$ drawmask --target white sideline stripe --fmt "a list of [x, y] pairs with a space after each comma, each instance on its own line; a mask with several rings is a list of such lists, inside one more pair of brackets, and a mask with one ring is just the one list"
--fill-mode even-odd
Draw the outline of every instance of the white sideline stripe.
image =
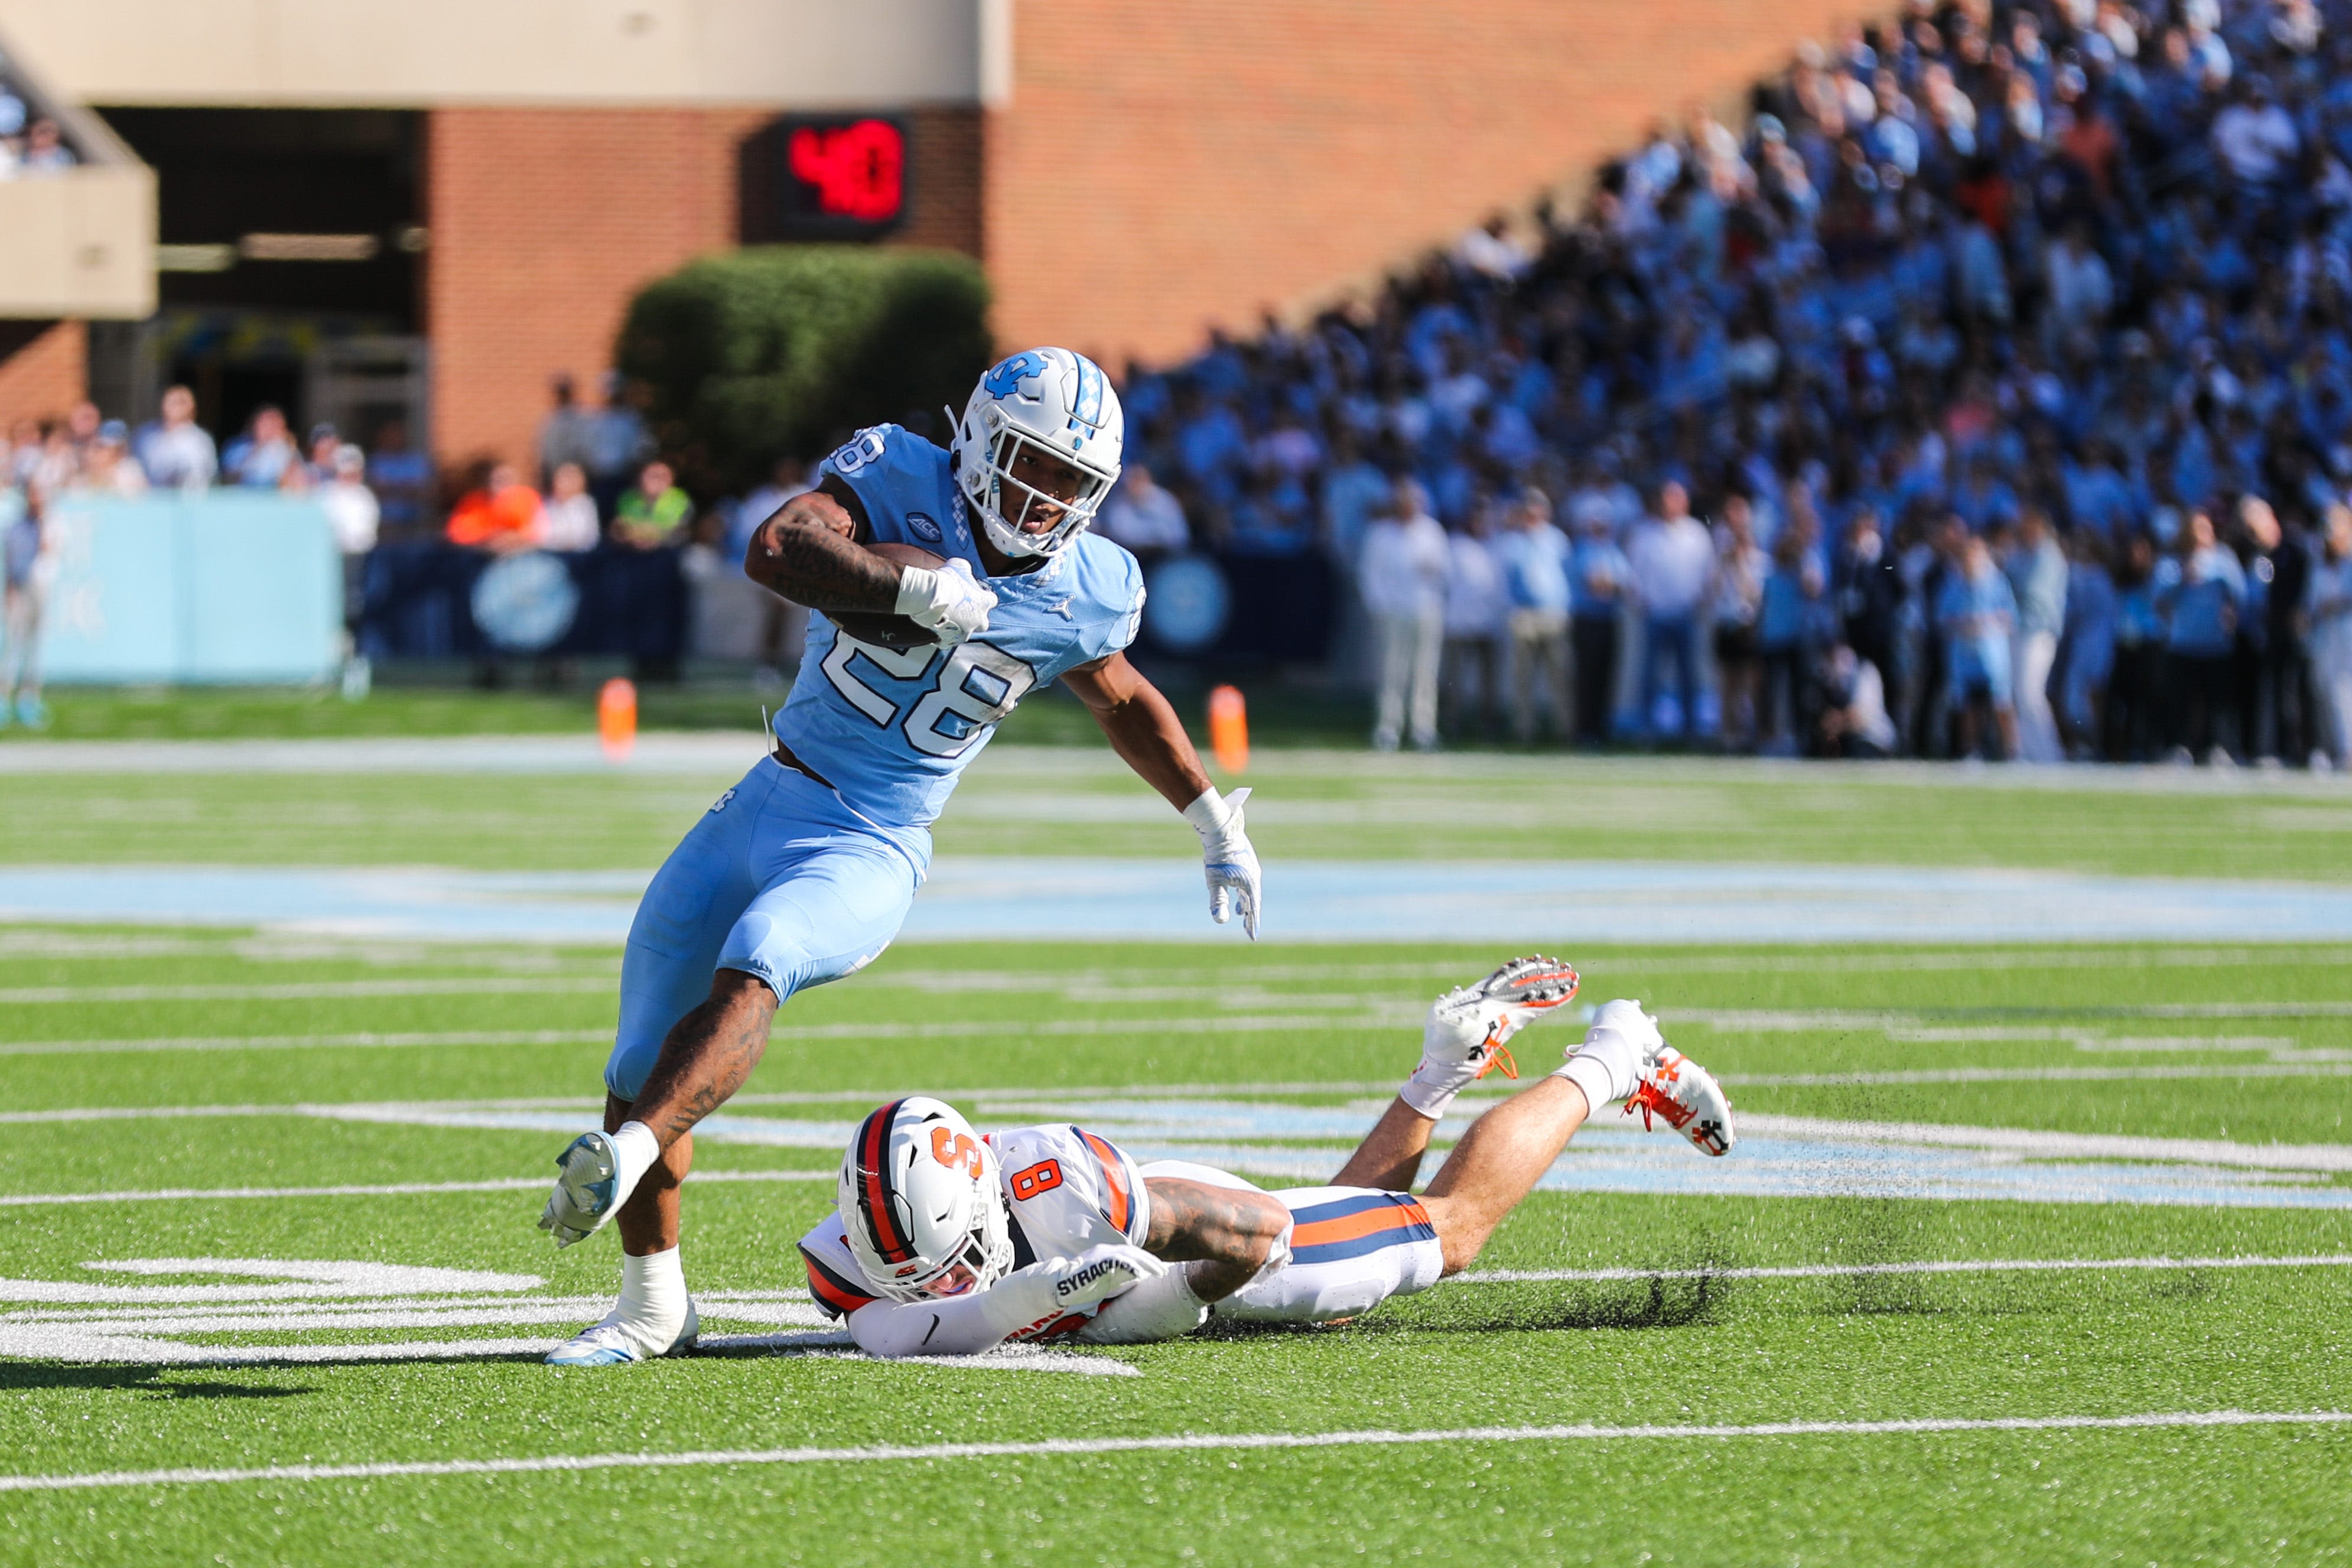
[[[338, 1197], [372, 1197], [540, 1190], [550, 1186], [548, 1177], [519, 1177], [463, 1182], [209, 1189], [168, 1189], [0, 1195], [0, 1208], [143, 1202]], [[833, 1169], [695, 1172], [687, 1179], [694, 1184], [803, 1182], [831, 1183], [838, 1176]]]
[[610, 975], [551, 978], [399, 979], [247, 984], [211, 984], [36, 987], [0, 989], [0, 1004], [19, 1004], [230, 1000], [304, 1000], [330, 998], [504, 994], [566, 994], [613, 991], [616, 983]]
[[610, 1042], [613, 1029], [588, 1030], [474, 1031], [433, 1033], [359, 1033], [235, 1037], [202, 1037], [0, 1042], [0, 1057], [163, 1052], [558, 1044]]
[[1315, 1433], [1194, 1434], [1017, 1442], [556, 1455], [528, 1458], [0, 1476], [0, 1492], [158, 1486], [571, 1472], [607, 1469], [1098, 1456], [1121, 1453], [1262, 1450], [1494, 1443], [1925, 1435], [1964, 1433], [2328, 1426], [2352, 1423], [2352, 1411], [2261, 1412], [2225, 1410], [2133, 1415], [1717, 1425], [1495, 1426], [1411, 1431], [1379, 1429]]
[[2097, 1259], [1929, 1260], [1873, 1264], [1648, 1269], [1627, 1268], [1596, 1269], [1475, 1270], [1450, 1277], [1440, 1283], [1601, 1282], [1654, 1279], [1764, 1279], [1960, 1274], [1984, 1272], [2036, 1272], [2352, 1267], [2352, 1253], [2291, 1257], [2148, 1258]]

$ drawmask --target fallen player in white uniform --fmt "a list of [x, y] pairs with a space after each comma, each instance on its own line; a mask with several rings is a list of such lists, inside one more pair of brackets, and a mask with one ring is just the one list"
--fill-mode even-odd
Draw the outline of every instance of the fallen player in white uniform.
[[1708, 1155], [1727, 1155], [1737, 1139], [1729, 1103], [1712, 1076], [1667, 1045], [1635, 1001], [1607, 1003], [1561, 1068], [1489, 1110], [1472, 1125], [1418, 1198], [1410, 1191], [1436, 1124], [1458, 1092], [1498, 1066], [1517, 1076], [1504, 1042], [1576, 994], [1577, 974], [1556, 959], [1516, 959], [1482, 981], [1438, 998], [1426, 1022], [1423, 1062], [1329, 1185], [1269, 1193], [1226, 1173], [1176, 1161], [1138, 1164], [1110, 1142], [1073, 1125], [1032, 1125], [979, 1137], [954, 1109], [926, 1096], [894, 1100], [867, 1116], [844, 1159], [835, 1212], [801, 1240], [814, 1300], [875, 1356], [972, 1353], [1009, 1342], [1069, 1338], [1094, 1344], [1146, 1343], [1182, 1336], [1209, 1320], [1315, 1324], [1350, 1317], [1465, 1268], [1595, 1110], [1613, 1102], [1664, 1121]]

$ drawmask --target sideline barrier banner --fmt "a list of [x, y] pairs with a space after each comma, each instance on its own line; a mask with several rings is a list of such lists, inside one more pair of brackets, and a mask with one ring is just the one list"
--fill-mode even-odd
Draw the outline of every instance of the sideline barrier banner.
[[443, 544], [381, 545], [366, 561], [359, 649], [373, 659], [480, 658], [497, 655], [624, 656], [645, 661], [677, 660], [686, 652], [689, 598], [677, 549], [642, 551], [607, 545], [577, 554], [532, 552], [503, 557]]
[[304, 499], [216, 491], [195, 496], [161, 494], [135, 500], [65, 495], [51, 504], [49, 519], [57, 575], [42, 637], [45, 674], [52, 681], [104, 684], [287, 684], [329, 679], [342, 657], [342, 582], [340, 558], [324, 510]]

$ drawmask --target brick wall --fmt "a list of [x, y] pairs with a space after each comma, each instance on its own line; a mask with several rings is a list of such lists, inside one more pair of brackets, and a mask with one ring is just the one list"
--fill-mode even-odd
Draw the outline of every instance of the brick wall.
[[1882, 10], [1848, 0], [1492, 0], [1436, 6], [1421, 0], [1178, 0], [1118, 9], [1116, 26], [1089, 0], [1014, 0], [1013, 95], [988, 124], [986, 253], [996, 289], [1000, 342], [1045, 342], [1161, 359], [1187, 352], [1212, 322], [1244, 328], [1266, 306], [1293, 309], [1457, 234], [1497, 205], [1523, 206], [1535, 193], [1624, 149], [1653, 120], [1725, 97], [1784, 63], [1796, 39], [1832, 37], [1839, 22]]
[[[471, 109], [435, 110], [428, 118], [426, 324], [435, 354], [433, 450], [446, 463], [488, 452], [522, 461], [530, 458], [553, 373], [572, 371], [591, 395], [635, 289], [693, 257], [737, 243], [737, 144], [774, 115], [774, 110]], [[912, 113], [913, 209], [895, 241], [979, 252], [982, 224], [977, 187], [981, 132], [978, 110], [944, 109]]]
[[0, 321], [0, 431], [20, 418], [49, 419], [61, 417], [85, 395], [87, 331], [79, 321]]

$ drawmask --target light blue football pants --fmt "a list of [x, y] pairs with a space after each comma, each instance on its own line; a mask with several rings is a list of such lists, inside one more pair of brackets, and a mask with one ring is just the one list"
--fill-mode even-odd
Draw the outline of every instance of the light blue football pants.
[[898, 843], [845, 805], [832, 791], [770, 757], [761, 760], [688, 831], [649, 885], [634, 919], [624, 959], [619, 1026], [604, 1079], [612, 1095], [634, 1101], [656, 1061], [665, 1037], [683, 1016], [708, 999], [716, 970], [735, 969], [759, 977], [784, 1002], [799, 990], [853, 974], [881, 953], [898, 932], [928, 858], [928, 833], [905, 829], [907, 843]]

